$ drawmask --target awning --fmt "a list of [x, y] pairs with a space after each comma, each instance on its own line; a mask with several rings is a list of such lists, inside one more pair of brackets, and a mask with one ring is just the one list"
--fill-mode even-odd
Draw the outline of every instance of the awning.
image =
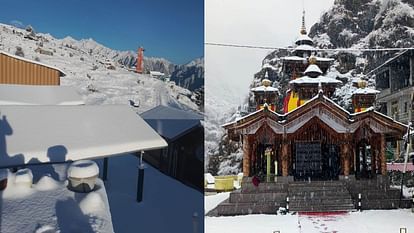
[[0, 106], [0, 167], [5, 167], [50, 162], [60, 162], [84, 159], [92, 159], [139, 151], [143, 151], [162, 148], [167, 146], [166, 142], [138, 115], [127, 106], [123, 105], [77, 106], [13, 106]]
[[74, 88], [67, 86], [50, 86], [20, 85], [16, 85], [0, 84], [0, 105], [83, 105], [84, 103], [82, 97], [78, 94]]

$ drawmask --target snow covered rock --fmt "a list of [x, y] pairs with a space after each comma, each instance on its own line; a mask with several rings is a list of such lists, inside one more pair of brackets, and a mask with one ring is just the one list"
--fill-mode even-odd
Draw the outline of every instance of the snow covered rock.
[[96, 180], [99, 174], [99, 169], [97, 165], [94, 161], [88, 160], [78, 160], [80, 161], [73, 162], [70, 166], [68, 170], [69, 188], [76, 192], [89, 192], [94, 189]]
[[208, 184], [214, 184], [215, 180], [214, 176], [210, 173], [205, 173], [204, 175], [204, 179], [206, 180]]
[[53, 179], [50, 175], [45, 175], [47, 176], [43, 176], [37, 183], [35, 187], [37, 190], [42, 191], [46, 191], [55, 189], [59, 187], [59, 185], [57, 181]]
[[33, 175], [31, 170], [27, 168], [23, 169], [21, 169], [16, 172], [15, 176], [15, 180], [14, 182], [16, 186], [20, 186], [31, 187], [33, 182]]
[[102, 198], [99, 193], [95, 192], [90, 192], [79, 204], [80, 208], [84, 214], [94, 215], [98, 215], [104, 211], [105, 209], [105, 204]]

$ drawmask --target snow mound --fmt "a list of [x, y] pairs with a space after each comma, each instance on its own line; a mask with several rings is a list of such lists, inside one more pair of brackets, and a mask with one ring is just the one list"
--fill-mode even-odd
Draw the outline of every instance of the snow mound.
[[17, 171], [15, 175], [15, 179], [14, 183], [17, 185], [27, 185], [31, 186], [33, 179], [33, 175], [30, 169], [26, 168], [25, 169], [21, 169]]
[[57, 181], [53, 179], [50, 175], [46, 175], [41, 178], [36, 185], [35, 188], [40, 191], [46, 191], [55, 189], [59, 187], [59, 185]]
[[88, 160], [78, 160], [80, 161], [73, 162], [70, 166], [68, 170], [68, 177], [81, 178], [86, 178], [96, 176], [99, 174], [99, 169], [97, 165], [94, 161]]
[[90, 192], [79, 204], [80, 208], [84, 214], [97, 214], [102, 213], [105, 209], [105, 204], [102, 198], [99, 193], [95, 192]]
[[35, 233], [54, 233], [59, 232], [51, 226], [47, 225], [44, 226], [42, 226], [35, 231]]
[[215, 181], [214, 175], [213, 177], [211, 173], [205, 173], [204, 175], [204, 179], [206, 180], [208, 184], [212, 184], [216, 182]]

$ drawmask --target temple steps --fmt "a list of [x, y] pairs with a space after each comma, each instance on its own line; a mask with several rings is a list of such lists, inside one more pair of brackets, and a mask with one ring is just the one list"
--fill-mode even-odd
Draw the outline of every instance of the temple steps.
[[351, 195], [348, 190], [345, 182], [337, 181], [315, 181], [311, 182], [294, 182], [290, 183], [288, 188], [289, 202], [289, 211], [308, 212], [314, 212], [337, 211], [349, 211], [355, 209], [354, 203], [353, 203]]
[[285, 208], [287, 203], [285, 198], [289, 197], [289, 208], [290, 212], [323, 212], [350, 211], [355, 210], [358, 205], [358, 194], [361, 193], [361, 205], [363, 210], [372, 209], [382, 209], [411, 208], [411, 199], [403, 199], [400, 203], [399, 196], [399, 190], [390, 188], [387, 176], [378, 176], [377, 178], [368, 180], [359, 180], [351, 179], [331, 181], [313, 181], [309, 182], [286, 180], [279, 180], [279, 182], [262, 182], [257, 187], [252, 184], [251, 179], [245, 179], [240, 189], [232, 192], [227, 200], [217, 206], [214, 210], [210, 211], [207, 215], [212, 216], [258, 214], [276, 214], [280, 207]]

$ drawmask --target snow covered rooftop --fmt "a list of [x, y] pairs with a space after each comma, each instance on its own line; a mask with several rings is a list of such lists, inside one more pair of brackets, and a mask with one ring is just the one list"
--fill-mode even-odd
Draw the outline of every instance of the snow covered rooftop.
[[380, 91], [370, 88], [356, 88], [358, 89], [354, 90], [352, 94], [354, 95], [357, 94], [376, 94], [380, 93]]
[[321, 74], [323, 73], [320, 68], [316, 65], [314, 64], [310, 64], [306, 69], [304, 73], [306, 74], [311, 73], [316, 73]]
[[166, 142], [142, 119], [126, 105], [74, 106], [6, 106], [1, 106], [0, 117], [0, 155], [1, 167], [50, 162], [60, 162], [74, 160], [100, 158], [124, 153], [161, 148], [167, 146]]
[[269, 68], [273, 70], [276, 70], [276, 68], [270, 64], [268, 63], [266, 63], [262, 65], [262, 69], [267, 68]]
[[67, 86], [58, 86], [22, 85], [18, 85], [0, 84], [0, 105], [83, 105], [84, 103], [82, 97], [78, 94], [74, 88]]
[[335, 60], [331, 58], [317, 57], [316, 56], [317, 61], [324, 62], [331, 62]]
[[186, 111], [166, 106], [160, 105], [156, 107], [141, 114], [141, 117], [156, 131], [162, 136], [171, 140], [173, 140], [179, 136], [184, 134], [190, 130], [200, 125], [202, 120], [204, 119], [203, 116], [191, 111]]
[[322, 83], [322, 84], [326, 83], [337, 84], [343, 83], [341, 81], [331, 78], [325, 76], [321, 76], [314, 78], [309, 77], [307, 76], [303, 76], [303, 77], [292, 80], [288, 83], [293, 84], [303, 84], [307, 83], [312, 84], [317, 84]]
[[273, 87], [269, 86], [267, 87], [262, 85], [262, 86], [252, 88], [251, 91], [254, 92], [278, 92], [278, 88]]
[[309, 41], [313, 43], [313, 41], [308, 35], [304, 34], [300, 34], [296, 40], [295, 43], [297, 44], [301, 41]]
[[35, 61], [22, 57], [18, 56], [2, 51], [0, 51], [0, 54], [14, 58], [20, 60], [31, 63], [39, 65], [50, 68], [56, 70], [60, 72], [60, 76], [66, 76], [66, 74], [60, 69], [53, 66], [52, 66], [42, 63]]
[[154, 76], [164, 76], [165, 74], [161, 72], [157, 71], [150, 71], [150, 75], [152, 76], [156, 75]]
[[300, 61], [306, 61], [306, 59], [302, 57], [296, 56], [287, 56], [280, 58], [283, 60]]
[[300, 50], [304, 50], [306, 51], [311, 50], [315, 50], [315, 47], [309, 45], [303, 44], [305, 45], [300, 45], [295, 48], [295, 51]]

